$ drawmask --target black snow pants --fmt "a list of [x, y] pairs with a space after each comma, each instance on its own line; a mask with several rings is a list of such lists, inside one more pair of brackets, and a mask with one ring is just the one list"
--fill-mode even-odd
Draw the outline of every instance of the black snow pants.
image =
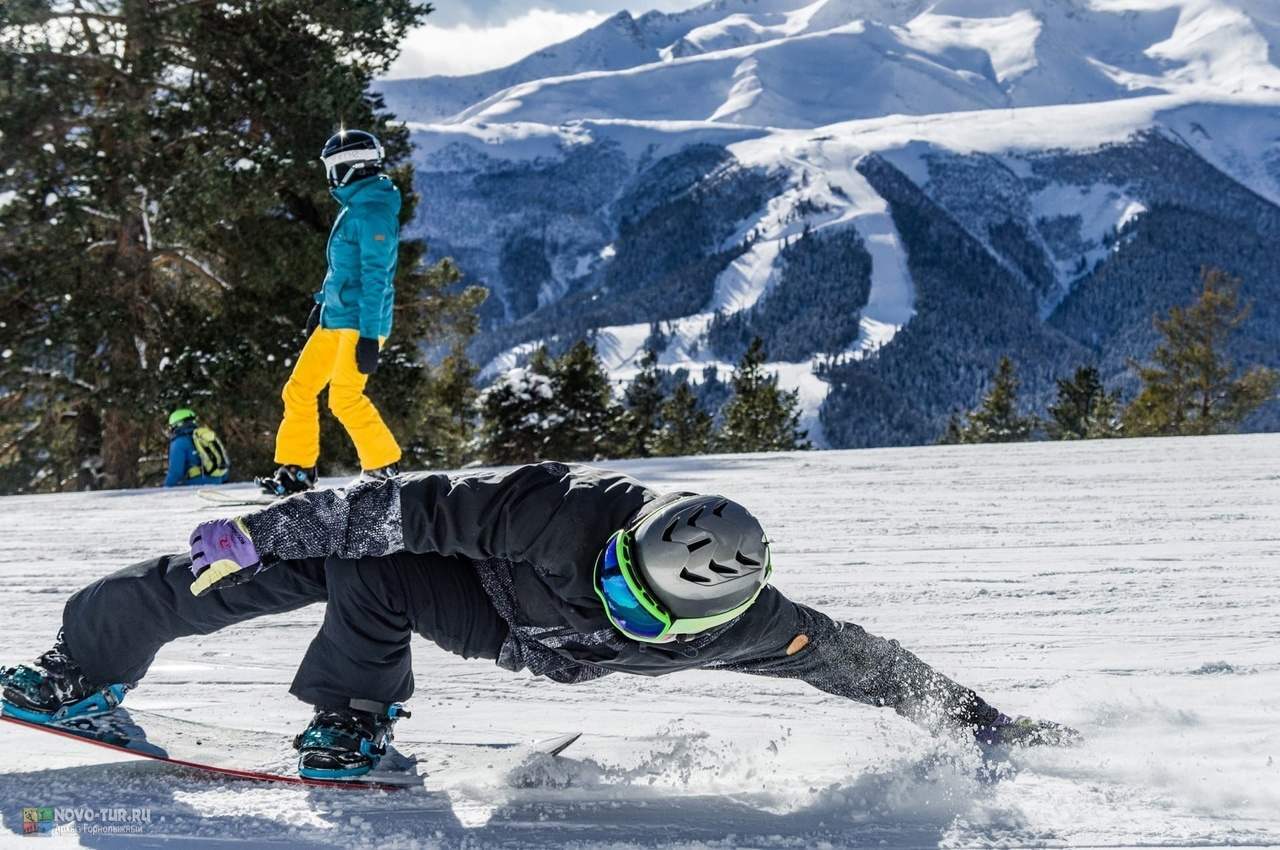
[[356, 561], [333, 558], [281, 562], [246, 583], [197, 598], [189, 590], [192, 580], [187, 554], [165, 556], [130, 566], [95, 582], [72, 595], [63, 611], [63, 637], [71, 654], [91, 681], [101, 684], [136, 683], [144, 677], [160, 647], [180, 637], [209, 634], [256, 617], [287, 612], [318, 602], [327, 602], [323, 625], [307, 650], [289, 691], [303, 701], [322, 708], [344, 709], [352, 698], [388, 702], [407, 701], [414, 689], [410, 644], [414, 632], [465, 658], [497, 659], [509, 629], [488, 599], [470, 561], [441, 556], [401, 553]]

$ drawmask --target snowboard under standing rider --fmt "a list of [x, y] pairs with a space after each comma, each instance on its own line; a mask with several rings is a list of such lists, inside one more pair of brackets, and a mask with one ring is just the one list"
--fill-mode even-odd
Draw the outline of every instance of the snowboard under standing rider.
[[328, 386], [329, 407], [353, 441], [366, 477], [394, 476], [401, 457], [400, 446], [365, 392], [368, 379], [377, 369], [381, 347], [391, 331], [399, 239], [400, 192], [383, 171], [385, 151], [372, 133], [348, 129], [329, 138], [321, 153], [333, 198], [342, 206], [330, 233], [327, 248], [328, 271], [307, 321], [307, 341], [282, 392], [284, 415], [276, 437], [275, 462], [280, 465], [274, 476], [257, 480], [267, 493], [281, 496], [313, 488], [320, 450], [319, 395]]
[[690, 669], [710, 669], [799, 680], [856, 702], [890, 708], [934, 731], [954, 730], [988, 743], [1025, 744], [1068, 742], [1074, 733], [1056, 724], [1007, 717], [973, 692], [936, 671], [898, 644], [789, 600], [769, 583], [774, 568], [770, 543], [756, 518], [739, 504], [720, 496], [658, 492], [625, 475], [588, 467], [545, 462], [499, 473], [411, 474], [300, 494], [239, 518], [204, 522], [192, 533], [190, 553], [148, 560], [94, 582], [69, 598], [57, 644], [37, 661], [0, 672], [6, 712], [35, 722], [112, 709], [145, 675], [157, 652], [171, 640], [326, 601], [325, 621], [305, 654], [290, 690], [316, 710], [311, 723], [296, 741], [303, 776], [328, 779], [362, 776], [376, 766], [414, 684], [410, 644], [414, 632], [463, 657], [491, 659], [508, 671], [528, 670], [559, 684], [581, 683], [618, 672], [654, 676]]

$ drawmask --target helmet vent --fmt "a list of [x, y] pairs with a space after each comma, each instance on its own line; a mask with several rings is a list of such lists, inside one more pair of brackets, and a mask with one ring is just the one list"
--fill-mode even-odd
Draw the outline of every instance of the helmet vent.
[[678, 517], [672, 521], [666, 528], [663, 533], [661, 539], [665, 542], [674, 542], [672, 536], [673, 532], [679, 523]]
[[664, 506], [654, 509], [628, 528], [630, 551], [628, 555], [638, 587], [652, 594], [651, 603], [666, 606], [671, 617], [694, 620], [719, 616], [756, 599], [770, 580], [768, 539], [758, 521], [742, 505], [723, 496], [674, 494], [660, 498]]

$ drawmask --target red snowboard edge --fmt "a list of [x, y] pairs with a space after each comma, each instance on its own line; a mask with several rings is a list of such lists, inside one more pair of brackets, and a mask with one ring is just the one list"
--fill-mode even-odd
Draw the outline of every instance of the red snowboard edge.
[[35, 731], [52, 734], [132, 756], [244, 780], [316, 787], [367, 790], [397, 791], [417, 786], [382, 783], [373, 781], [351, 780], [346, 781], [313, 779], [305, 777], [219, 767], [147, 753], [112, 744], [51, 726], [34, 723], [16, 718], [0, 715], [0, 720]]

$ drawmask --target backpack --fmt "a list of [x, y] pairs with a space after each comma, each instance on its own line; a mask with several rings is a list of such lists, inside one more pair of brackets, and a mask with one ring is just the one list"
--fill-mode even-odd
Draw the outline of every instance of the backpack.
[[224, 445], [213, 430], [207, 426], [199, 426], [192, 433], [192, 438], [205, 476], [211, 477], [226, 476], [229, 471], [229, 458]]

